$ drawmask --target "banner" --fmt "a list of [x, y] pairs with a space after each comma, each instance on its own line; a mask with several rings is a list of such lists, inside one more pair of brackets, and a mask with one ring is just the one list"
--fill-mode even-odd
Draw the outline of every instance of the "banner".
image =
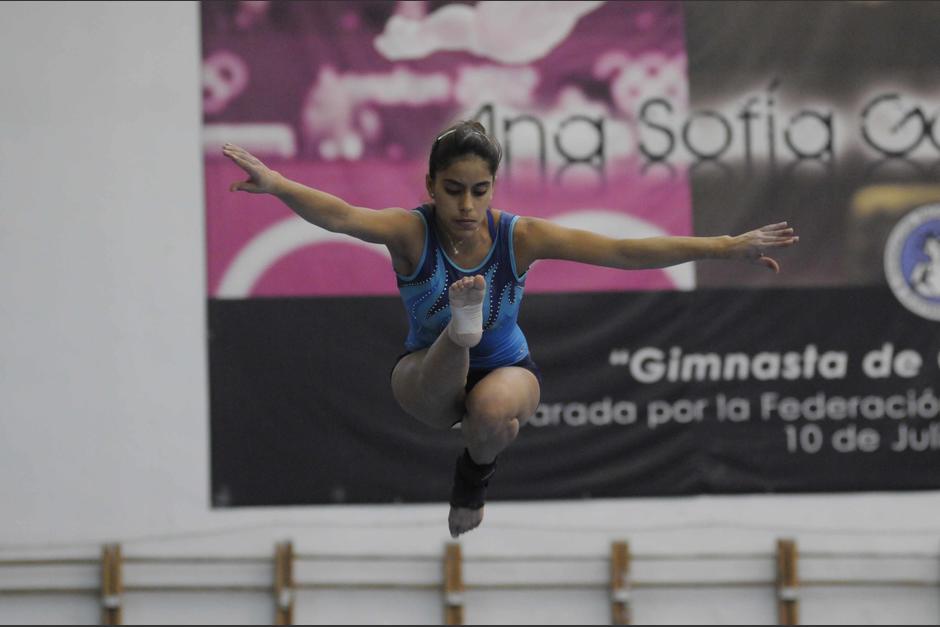
[[796, 227], [802, 241], [780, 255], [781, 274], [741, 262], [705, 261], [666, 269], [627, 272], [556, 261], [540, 261], [530, 270], [520, 321], [544, 376], [541, 404], [501, 460], [490, 498], [519, 500], [719, 493], [934, 489], [940, 486], [940, 185], [935, 184], [940, 148], [935, 130], [938, 71], [928, 63], [940, 8], [932, 4], [854, 3], [483, 2], [468, 4], [367, 2], [202, 3], [213, 505], [218, 506], [446, 501], [461, 434], [430, 430], [403, 413], [392, 398], [388, 376], [408, 329], [386, 249], [312, 227], [274, 198], [226, 191], [243, 173], [220, 156], [224, 141], [239, 144], [288, 177], [365, 207], [415, 207], [423, 202], [427, 155], [436, 133], [457, 119], [478, 119], [505, 147], [493, 206], [616, 237], [735, 234], [784, 219]]

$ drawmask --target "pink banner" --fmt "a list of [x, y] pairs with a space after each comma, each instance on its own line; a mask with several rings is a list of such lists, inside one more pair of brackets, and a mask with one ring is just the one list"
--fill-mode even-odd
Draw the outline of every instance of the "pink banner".
[[[691, 201], [687, 176], [682, 166], [651, 164], [640, 155], [637, 104], [660, 98], [678, 115], [688, 102], [682, 14], [679, 3], [613, 2], [479, 2], [475, 5], [414, 2], [203, 3], [204, 144], [207, 211], [209, 296], [219, 298], [395, 294], [395, 280], [386, 249], [324, 231], [300, 219], [273, 197], [227, 192], [230, 182], [245, 178], [239, 169], [220, 157], [225, 141], [241, 145], [286, 176], [368, 208], [414, 207], [427, 200], [424, 189], [428, 149], [439, 130], [459, 119], [478, 119], [502, 143], [505, 155], [495, 186], [494, 207], [620, 238], [692, 234]], [[693, 289], [695, 272], [690, 264], [664, 270], [626, 272], [556, 261], [535, 263], [526, 282], [528, 292]]]

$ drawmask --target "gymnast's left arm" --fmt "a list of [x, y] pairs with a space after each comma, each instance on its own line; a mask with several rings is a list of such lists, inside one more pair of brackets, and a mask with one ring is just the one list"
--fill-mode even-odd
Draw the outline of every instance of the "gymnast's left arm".
[[696, 236], [668, 236], [632, 239], [618, 239], [588, 231], [564, 227], [543, 219], [527, 217], [519, 219], [514, 232], [514, 247], [519, 273], [523, 272], [538, 259], [559, 259], [622, 269], [638, 269], [661, 268], [692, 261], [708, 259], [737, 259], [759, 264], [779, 273], [779, 263], [767, 254], [770, 250], [792, 246], [800, 240], [793, 228], [785, 222], [769, 225], [735, 236], [700, 237]]

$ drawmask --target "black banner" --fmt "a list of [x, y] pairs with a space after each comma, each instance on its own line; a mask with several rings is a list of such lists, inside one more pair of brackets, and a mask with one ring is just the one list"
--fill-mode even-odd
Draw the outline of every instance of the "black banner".
[[[905, 310], [886, 287], [833, 290], [704, 290], [686, 293], [611, 293], [527, 297], [521, 320], [545, 377], [541, 405], [501, 460], [490, 498], [518, 500], [720, 493], [938, 489], [940, 341], [935, 325]], [[212, 483], [216, 506], [354, 502], [365, 503], [444, 501], [447, 497], [453, 460], [462, 446], [458, 431], [442, 432], [425, 427], [398, 410], [389, 390], [389, 371], [399, 351], [405, 322], [396, 298], [266, 299], [210, 302], [212, 399]]]

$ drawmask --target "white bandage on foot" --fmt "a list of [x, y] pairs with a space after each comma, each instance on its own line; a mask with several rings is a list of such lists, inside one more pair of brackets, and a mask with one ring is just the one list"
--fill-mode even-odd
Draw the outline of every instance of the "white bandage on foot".
[[474, 305], [460, 306], [451, 305], [452, 321], [454, 325], [454, 331], [458, 334], [465, 334], [482, 333], [483, 315], [483, 302]]

